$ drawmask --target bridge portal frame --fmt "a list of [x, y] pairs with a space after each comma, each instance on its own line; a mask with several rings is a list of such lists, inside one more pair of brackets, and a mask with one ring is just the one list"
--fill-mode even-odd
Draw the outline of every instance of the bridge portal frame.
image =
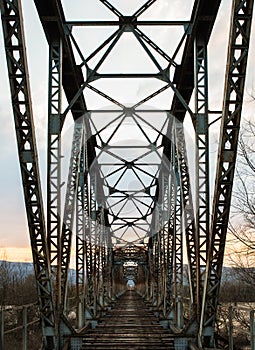
[[[249, 43], [253, 4], [252, 0], [233, 0], [233, 6], [222, 121], [221, 133], [215, 191], [212, 213], [211, 231], [209, 231], [208, 108], [206, 49], [221, 1], [195, 1], [190, 22], [182, 23], [188, 27], [180, 44], [186, 40], [181, 67], [176, 66], [174, 60], [167, 55], [137, 28], [140, 25], [177, 25], [172, 21], [161, 22], [151, 21], [139, 21], [138, 17], [156, 1], [147, 1], [132, 17], [125, 17], [106, 0], [100, 1], [118, 17], [118, 21], [100, 22], [66, 22], [62, 8], [57, 0], [41, 2], [34, 0], [52, 53], [59, 53], [57, 57], [52, 55], [52, 81], [58, 82], [56, 90], [58, 98], [55, 102], [55, 92], [50, 93], [49, 122], [50, 133], [55, 135], [53, 123], [57, 129], [57, 152], [60, 160], [60, 140], [61, 130], [67, 113], [71, 111], [75, 120], [88, 112], [82, 93], [85, 87], [92, 88], [89, 83], [97, 79], [108, 78], [148, 78], [152, 77], [165, 81], [167, 85], [135, 106], [135, 108], [169, 87], [175, 92], [170, 112], [179, 120], [175, 127], [178, 164], [181, 187], [183, 212], [186, 217], [185, 222], [190, 274], [191, 292], [197, 322], [200, 322], [199, 341], [201, 346], [214, 347], [214, 328], [222, 269], [236, 157]], [[59, 317], [56, 325], [54, 309], [59, 314], [54, 305], [51, 275], [53, 262], [50, 253], [56, 253], [58, 261], [57, 266], [57, 279], [60, 290], [66, 282], [66, 277], [63, 282], [60, 277], [60, 259], [63, 248], [70, 252], [70, 239], [66, 244], [60, 244], [60, 227], [58, 219], [56, 229], [57, 251], [52, 251], [52, 237], [48, 234], [50, 245], [46, 246], [46, 231], [43, 214], [39, 172], [30, 95], [20, 0], [0, 0], [7, 60], [23, 185], [40, 305], [46, 349], [53, 349], [57, 342]], [[156, 74], [99, 74], [97, 70], [103, 61], [101, 60], [93, 72], [87, 67], [88, 79], [83, 81], [81, 72], [77, 69], [71, 44], [71, 28], [76, 25], [94, 25], [119, 26], [107, 53], [109, 53], [124, 31], [132, 31], [160, 71]], [[189, 172], [187, 166], [183, 121], [186, 113], [190, 114], [195, 127], [198, 152], [202, 141], [203, 149], [197, 156], [196, 167], [199, 171], [205, 162], [205, 167], [197, 180], [197, 222], [194, 221], [194, 212], [190, 189]], [[105, 288], [99, 274], [106, 268], [108, 251], [94, 247], [89, 250], [85, 248], [87, 263], [90, 258], [94, 269], [93, 295], [94, 313]], [[161, 238], [154, 236], [152, 248], [152, 261], [156, 259], [156, 284], [153, 289], [157, 301], [161, 276], [159, 269], [162, 245]], [[172, 65], [175, 70], [174, 82], [170, 80], [168, 72], [162, 68], [141, 40], [143, 40], [169, 62], [169, 69]], [[97, 240], [107, 240], [100, 226], [106, 214], [101, 207], [94, 223]], [[88, 162], [90, 166], [96, 158], [95, 145], [89, 136], [85, 143], [90, 149]], [[96, 202], [98, 192], [101, 200], [100, 181], [89, 179]], [[61, 114], [61, 93], [62, 85], [68, 101], [68, 108]], [[189, 103], [194, 87], [196, 98], [195, 114], [190, 110]], [[56, 168], [57, 192], [62, 188], [59, 180], [60, 164]], [[59, 67], [57, 81], [53, 76], [55, 64]], [[95, 91], [112, 102], [118, 102], [99, 91]], [[51, 108], [56, 101], [57, 121]], [[57, 50], [54, 48], [55, 34], [59, 38]], [[68, 270], [69, 264], [69, 254], [63, 266]], [[168, 152], [168, 143], [164, 142], [164, 154]], [[49, 137], [49, 153], [53, 143]], [[88, 135], [93, 135], [87, 123]], [[201, 292], [204, 287], [203, 297], [201, 305]], [[60, 198], [59, 191], [54, 200]], [[52, 204], [49, 196], [48, 208]], [[60, 301], [63, 297], [57, 292]], [[206, 257], [206, 248], [210, 248]], [[242, 45], [238, 44], [241, 36]], [[207, 265], [204, 273], [205, 259]], [[198, 33], [204, 33], [202, 38]], [[98, 273], [95, 277], [95, 267]], [[50, 169], [49, 174], [53, 175]]]

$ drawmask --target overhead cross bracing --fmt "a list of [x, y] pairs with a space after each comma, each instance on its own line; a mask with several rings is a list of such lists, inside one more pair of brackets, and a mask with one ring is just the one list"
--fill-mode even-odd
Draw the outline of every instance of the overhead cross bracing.
[[[29, 83], [21, 0], [0, 0], [1, 12], [8, 70], [27, 215], [37, 283], [45, 349], [61, 349], [67, 341], [71, 349], [82, 347], [82, 339], [76, 330], [96, 324], [98, 316], [129, 286], [134, 286], [160, 317], [162, 324], [174, 334], [179, 333], [175, 348], [187, 349], [190, 340], [201, 348], [214, 348], [218, 346], [215, 331], [216, 316], [234, 173], [248, 53], [253, 6], [253, 1], [233, 1], [230, 23], [226, 76], [221, 117], [221, 130], [214, 199], [210, 210], [210, 186], [209, 131], [210, 121], [208, 73], [208, 47], [221, 1], [198, 1], [169, 5], [158, 0], [143, 1], [138, 4], [103, 0], [93, 1], [86, 8], [82, 1], [76, 4], [58, 0], [34, 1], [49, 48], [48, 102], [47, 221], [45, 225]], [[63, 201], [63, 130], [70, 114], [74, 119], [74, 127], [69, 170]], [[77, 314], [77, 326], [73, 328], [67, 318], [70, 302], [68, 284], [68, 277], [72, 248], [76, 259], [76, 294], [74, 306]], [[184, 124], [189, 118], [192, 138], [188, 140]], [[93, 19], [86, 17], [89, 11], [94, 11]]]

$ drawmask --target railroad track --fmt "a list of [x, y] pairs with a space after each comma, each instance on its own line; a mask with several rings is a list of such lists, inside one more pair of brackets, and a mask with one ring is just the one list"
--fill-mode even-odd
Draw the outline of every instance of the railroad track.
[[83, 339], [83, 350], [102, 349], [116, 349], [120, 350], [129, 349], [143, 349], [156, 350], [163, 349], [174, 350], [174, 341], [173, 337], [159, 322], [157, 318], [144, 302], [141, 296], [138, 295], [135, 291], [131, 290], [124, 293], [118, 300], [114, 307], [104, 316], [100, 319], [97, 327], [86, 333]]

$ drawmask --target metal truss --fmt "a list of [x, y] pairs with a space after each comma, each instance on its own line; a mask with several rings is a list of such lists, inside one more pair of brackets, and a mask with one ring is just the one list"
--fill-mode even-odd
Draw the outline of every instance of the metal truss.
[[85, 314], [83, 311], [85, 308], [85, 273], [86, 269], [85, 262], [85, 233], [87, 220], [86, 219], [86, 215], [87, 209], [85, 205], [85, 201], [87, 200], [88, 196], [83, 194], [88, 192], [87, 191], [85, 172], [85, 168], [84, 135], [83, 136], [81, 152], [80, 163], [78, 175], [78, 183], [76, 201], [76, 297], [77, 301], [78, 319], [78, 327], [81, 328], [85, 325]]
[[43, 209], [43, 205], [39, 172], [38, 161], [30, 89], [26, 53], [21, 2], [18, 0], [6, 1], [0, 1], [2, 23], [5, 43], [7, 64], [9, 76], [14, 119], [15, 123], [18, 151], [27, 216], [32, 252], [39, 302], [44, 340], [44, 348], [48, 350], [55, 349], [56, 341], [55, 334], [55, 320], [49, 258], [46, 241], [46, 230]]
[[153, 300], [153, 255], [152, 250], [153, 246], [152, 242], [152, 238], [149, 239], [148, 249], [147, 270], [147, 300], [149, 301]]
[[[176, 83], [176, 87], [185, 100], [186, 104], [189, 104], [194, 88], [195, 81], [194, 76], [194, 41], [198, 33], [203, 33], [204, 42], [207, 46], [209, 40], [221, 1], [222, 0], [208, 0], [207, 2], [205, 1], [195, 1], [191, 16], [190, 25], [187, 30], [189, 35], [188, 35], [186, 40], [180, 68], [176, 70], [174, 80]], [[186, 107], [177, 96], [174, 95], [170, 111], [179, 121], [183, 121], [187, 111]], [[193, 116], [193, 124], [195, 124], [195, 120]]]
[[162, 215], [162, 248], [161, 250], [162, 260], [161, 264], [162, 268], [162, 290], [161, 295], [163, 306], [162, 304], [163, 313], [164, 317], [167, 317], [170, 308], [171, 292], [171, 288], [173, 277], [172, 273], [173, 265], [173, 260], [172, 256], [173, 248], [173, 233], [174, 232], [170, 231], [171, 219], [169, 216], [169, 209], [173, 204], [171, 201], [171, 183], [170, 185], [171, 177], [171, 172], [167, 169], [168, 171], [162, 173], [162, 208], [163, 206]]
[[[100, 186], [98, 186], [97, 176], [94, 171], [89, 173], [83, 172], [84, 183], [81, 183], [81, 189], [83, 193], [83, 209], [84, 213], [82, 215], [84, 219], [83, 223], [84, 225], [83, 231], [85, 234], [83, 238], [78, 237], [83, 250], [85, 245], [84, 255], [79, 257], [79, 263], [85, 267], [85, 271], [82, 271], [83, 277], [85, 272], [85, 292], [84, 296], [85, 302], [85, 306], [87, 313], [87, 317], [90, 318], [97, 315], [100, 307], [103, 307], [107, 302], [107, 293], [106, 289], [111, 283], [111, 277], [109, 273], [109, 259], [108, 255], [111, 255], [109, 238], [107, 226], [107, 221], [105, 217], [105, 209], [101, 202], [97, 202]], [[88, 191], [90, 191], [90, 195], [88, 196]]]
[[78, 177], [80, 168], [82, 143], [84, 139], [83, 135], [84, 131], [84, 123], [83, 118], [75, 120], [71, 154], [67, 187], [66, 192], [65, 205], [64, 209], [62, 229], [61, 236], [60, 253], [61, 267], [61, 307], [64, 311], [65, 309], [67, 294], [67, 290], [68, 274], [70, 262], [71, 250], [71, 245], [73, 233], [73, 229], [76, 199], [78, 195], [77, 190], [79, 177]]
[[173, 243], [173, 269], [174, 273], [173, 284], [173, 298], [174, 318], [176, 326], [181, 329], [183, 326], [183, 218], [182, 201], [181, 190], [180, 175], [178, 171], [178, 162], [176, 149], [175, 145], [172, 150], [173, 166], [173, 173], [174, 175], [172, 179], [173, 182], [172, 187], [174, 198], [174, 212]]
[[[160, 270], [161, 266], [160, 262], [161, 258], [161, 233], [158, 229], [159, 227], [157, 222], [156, 230], [157, 228], [157, 232], [153, 237], [153, 268], [152, 272], [153, 276], [153, 297], [152, 301], [154, 306], [158, 307], [160, 303], [160, 292], [161, 272]], [[159, 218], [157, 218], [157, 221], [159, 221]]]
[[[209, 239], [209, 227], [210, 219], [209, 198], [210, 200], [209, 191], [209, 142], [208, 119], [208, 80], [207, 57], [207, 46], [203, 37], [204, 36], [198, 34], [195, 40], [194, 47], [195, 70], [194, 74], [195, 80], [195, 120], [196, 142], [196, 235], [198, 242], [198, 254], [199, 258], [198, 262], [199, 280], [199, 287], [197, 291], [199, 300], [198, 307], [201, 308], [201, 297], [205, 275], [206, 261], [208, 251]], [[201, 312], [198, 309], [198, 314]]]
[[89, 214], [88, 216], [90, 227], [89, 231], [86, 232], [86, 271], [88, 291], [88, 297], [87, 301], [93, 315], [96, 316], [97, 308], [97, 294], [98, 274], [99, 272], [97, 264], [99, 257], [99, 251], [97, 247], [98, 236], [97, 213], [96, 190], [97, 183], [96, 182], [96, 177], [95, 173], [91, 173], [90, 178], [89, 193], [90, 191], [89, 199]]
[[188, 270], [190, 278], [190, 283], [191, 301], [196, 312], [199, 304], [198, 293], [198, 277], [199, 273], [198, 268], [198, 258], [197, 241], [195, 223], [194, 211], [192, 199], [191, 190], [189, 170], [187, 156], [186, 145], [183, 124], [182, 122], [175, 121], [174, 127], [175, 133], [176, 148], [178, 164], [178, 168], [180, 176], [180, 180], [182, 201], [182, 208], [186, 239], [188, 262]]
[[61, 301], [61, 259], [60, 255], [61, 249], [61, 157], [61, 118], [62, 96], [62, 44], [60, 39], [50, 45], [49, 50], [49, 87], [48, 110], [48, 142], [47, 173], [47, 239], [52, 276], [56, 284], [56, 289], [55, 298], [57, 323], [59, 325]]
[[[78, 313], [77, 328], [82, 328], [97, 317], [126, 287], [128, 282], [133, 281], [140, 292], [167, 323], [182, 330], [184, 336], [200, 324], [199, 339], [201, 346], [214, 346], [214, 329], [235, 164], [250, 32], [253, 1], [234, 0], [233, 15], [229, 48], [218, 165], [212, 214], [211, 231], [209, 225], [209, 160], [207, 47], [221, 0], [194, 1], [190, 20], [166, 21], [143, 20], [141, 17], [157, 0], [148, 0], [128, 17], [107, 0], [99, 0], [105, 9], [115, 16], [115, 20], [91, 21], [67, 21], [60, 0], [34, 1], [49, 47], [48, 173], [47, 184], [47, 239], [44, 221], [30, 97], [20, 0], [0, 0], [14, 115], [25, 198], [43, 325], [45, 349], [54, 349], [56, 337], [59, 344], [63, 344], [66, 330], [75, 335], [65, 316], [73, 224], [76, 217], [76, 305]], [[103, 66], [128, 32], [152, 66], [152, 71], [104, 71]], [[119, 87], [124, 89], [126, 80], [153, 79], [159, 87], [131, 105], [127, 105], [99, 87], [116, 79], [124, 83]], [[61, 130], [70, 111], [75, 123], [63, 218], [61, 220], [61, 195], [62, 189], [61, 166]], [[194, 127], [196, 144], [196, 186], [194, 204], [191, 193], [191, 179], [183, 123], [186, 114], [190, 116]], [[151, 38], [145, 27], [181, 27], [183, 31], [171, 54], [162, 49], [160, 44]], [[79, 43], [77, 29], [88, 27], [113, 27], [113, 32], [87, 54]], [[184, 253], [187, 253], [190, 296], [192, 309], [187, 321], [183, 316]], [[166, 111], [146, 107], [153, 99], [160, 98], [164, 92], [172, 96]], [[86, 107], [88, 95], [109, 104], [109, 108], [100, 110]], [[67, 104], [62, 112], [62, 90], [65, 94]], [[194, 92], [195, 106], [194, 112], [189, 103]], [[56, 283], [54, 302], [51, 282]]]
[[169, 204], [167, 209], [169, 213], [168, 228], [167, 240], [166, 257], [166, 273], [167, 275], [166, 280], [165, 303], [165, 309], [164, 307], [165, 316], [169, 317], [170, 313], [173, 309], [173, 301], [174, 297], [172, 297], [174, 292], [174, 288], [175, 280], [174, 282], [175, 262], [176, 257], [175, 252], [175, 232], [176, 224], [175, 226], [176, 218], [176, 200], [175, 202], [176, 196], [176, 175], [172, 163], [171, 166], [169, 181], [169, 197], [168, 202]]
[[48, 158], [47, 201], [47, 232], [48, 244], [50, 255], [50, 260], [51, 266], [56, 268], [58, 264], [58, 258], [60, 246], [61, 226], [61, 120], [62, 90], [62, 45], [60, 39], [58, 42], [50, 46], [49, 55], [49, 103], [48, 130]]
[[[158, 170], [160, 155], [160, 148], [163, 147], [159, 145], [154, 146], [152, 140], [143, 132], [143, 127], [149, 128], [156, 133], [157, 131], [154, 126], [147, 122], [144, 116], [124, 110], [123, 112], [117, 113], [115, 118], [106, 126], [114, 125], [114, 131], [108, 139], [104, 139], [101, 135], [105, 132], [105, 126], [99, 131], [96, 126], [96, 117], [91, 118], [91, 122], [102, 145], [108, 145], [101, 147], [98, 142], [97, 147], [99, 150], [96, 160], [101, 167], [101, 177], [106, 185], [109, 189], [109, 193], [106, 197], [107, 202], [109, 222], [111, 227], [111, 231], [119, 242], [128, 243], [128, 231], [135, 236], [134, 240], [138, 243], [142, 240], [149, 228], [148, 216], [150, 216], [153, 211], [154, 198], [152, 193], [156, 191], [156, 177]], [[141, 136], [148, 145], [139, 147], [140, 151], [145, 153], [129, 161], [125, 160], [119, 153], [127, 149], [137, 152], [138, 146], [130, 146], [124, 143], [116, 146], [112, 145], [112, 141], [124, 123], [130, 124], [137, 128]], [[136, 189], [130, 189], [123, 187], [124, 183], [123, 179], [128, 175], [137, 182]], [[142, 160], [146, 157], [152, 157], [155, 159], [154, 163]], [[156, 169], [152, 171], [146, 171], [144, 167], [150, 165]], [[132, 215], [126, 215], [127, 207], [132, 207]], [[111, 158], [113, 163], [103, 161], [107, 157]], [[109, 166], [113, 169], [109, 171]], [[122, 231], [125, 226], [126, 230]]]
[[233, 4], [228, 54], [227, 70], [226, 74], [222, 121], [221, 128], [221, 136], [218, 154], [218, 162], [217, 167], [211, 227], [211, 236], [207, 264], [207, 273], [202, 306], [202, 315], [200, 327], [200, 335], [203, 346], [214, 346], [214, 340], [213, 336], [222, 270], [224, 253], [230, 208], [231, 197], [237, 152], [238, 139], [242, 107], [249, 44], [253, 5], [253, 1], [243, 1], [235, 0]]

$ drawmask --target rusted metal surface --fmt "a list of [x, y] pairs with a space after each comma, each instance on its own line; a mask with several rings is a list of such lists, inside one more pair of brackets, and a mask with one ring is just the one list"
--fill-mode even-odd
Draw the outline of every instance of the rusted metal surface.
[[86, 334], [83, 340], [83, 350], [88, 349], [151, 349], [167, 349], [169, 350], [174, 349], [174, 339], [167, 329], [163, 328], [158, 319], [144, 302], [142, 297], [138, 295], [135, 291], [131, 290], [124, 293], [118, 300], [113, 308], [105, 314], [106, 315], [99, 319], [97, 327]]

